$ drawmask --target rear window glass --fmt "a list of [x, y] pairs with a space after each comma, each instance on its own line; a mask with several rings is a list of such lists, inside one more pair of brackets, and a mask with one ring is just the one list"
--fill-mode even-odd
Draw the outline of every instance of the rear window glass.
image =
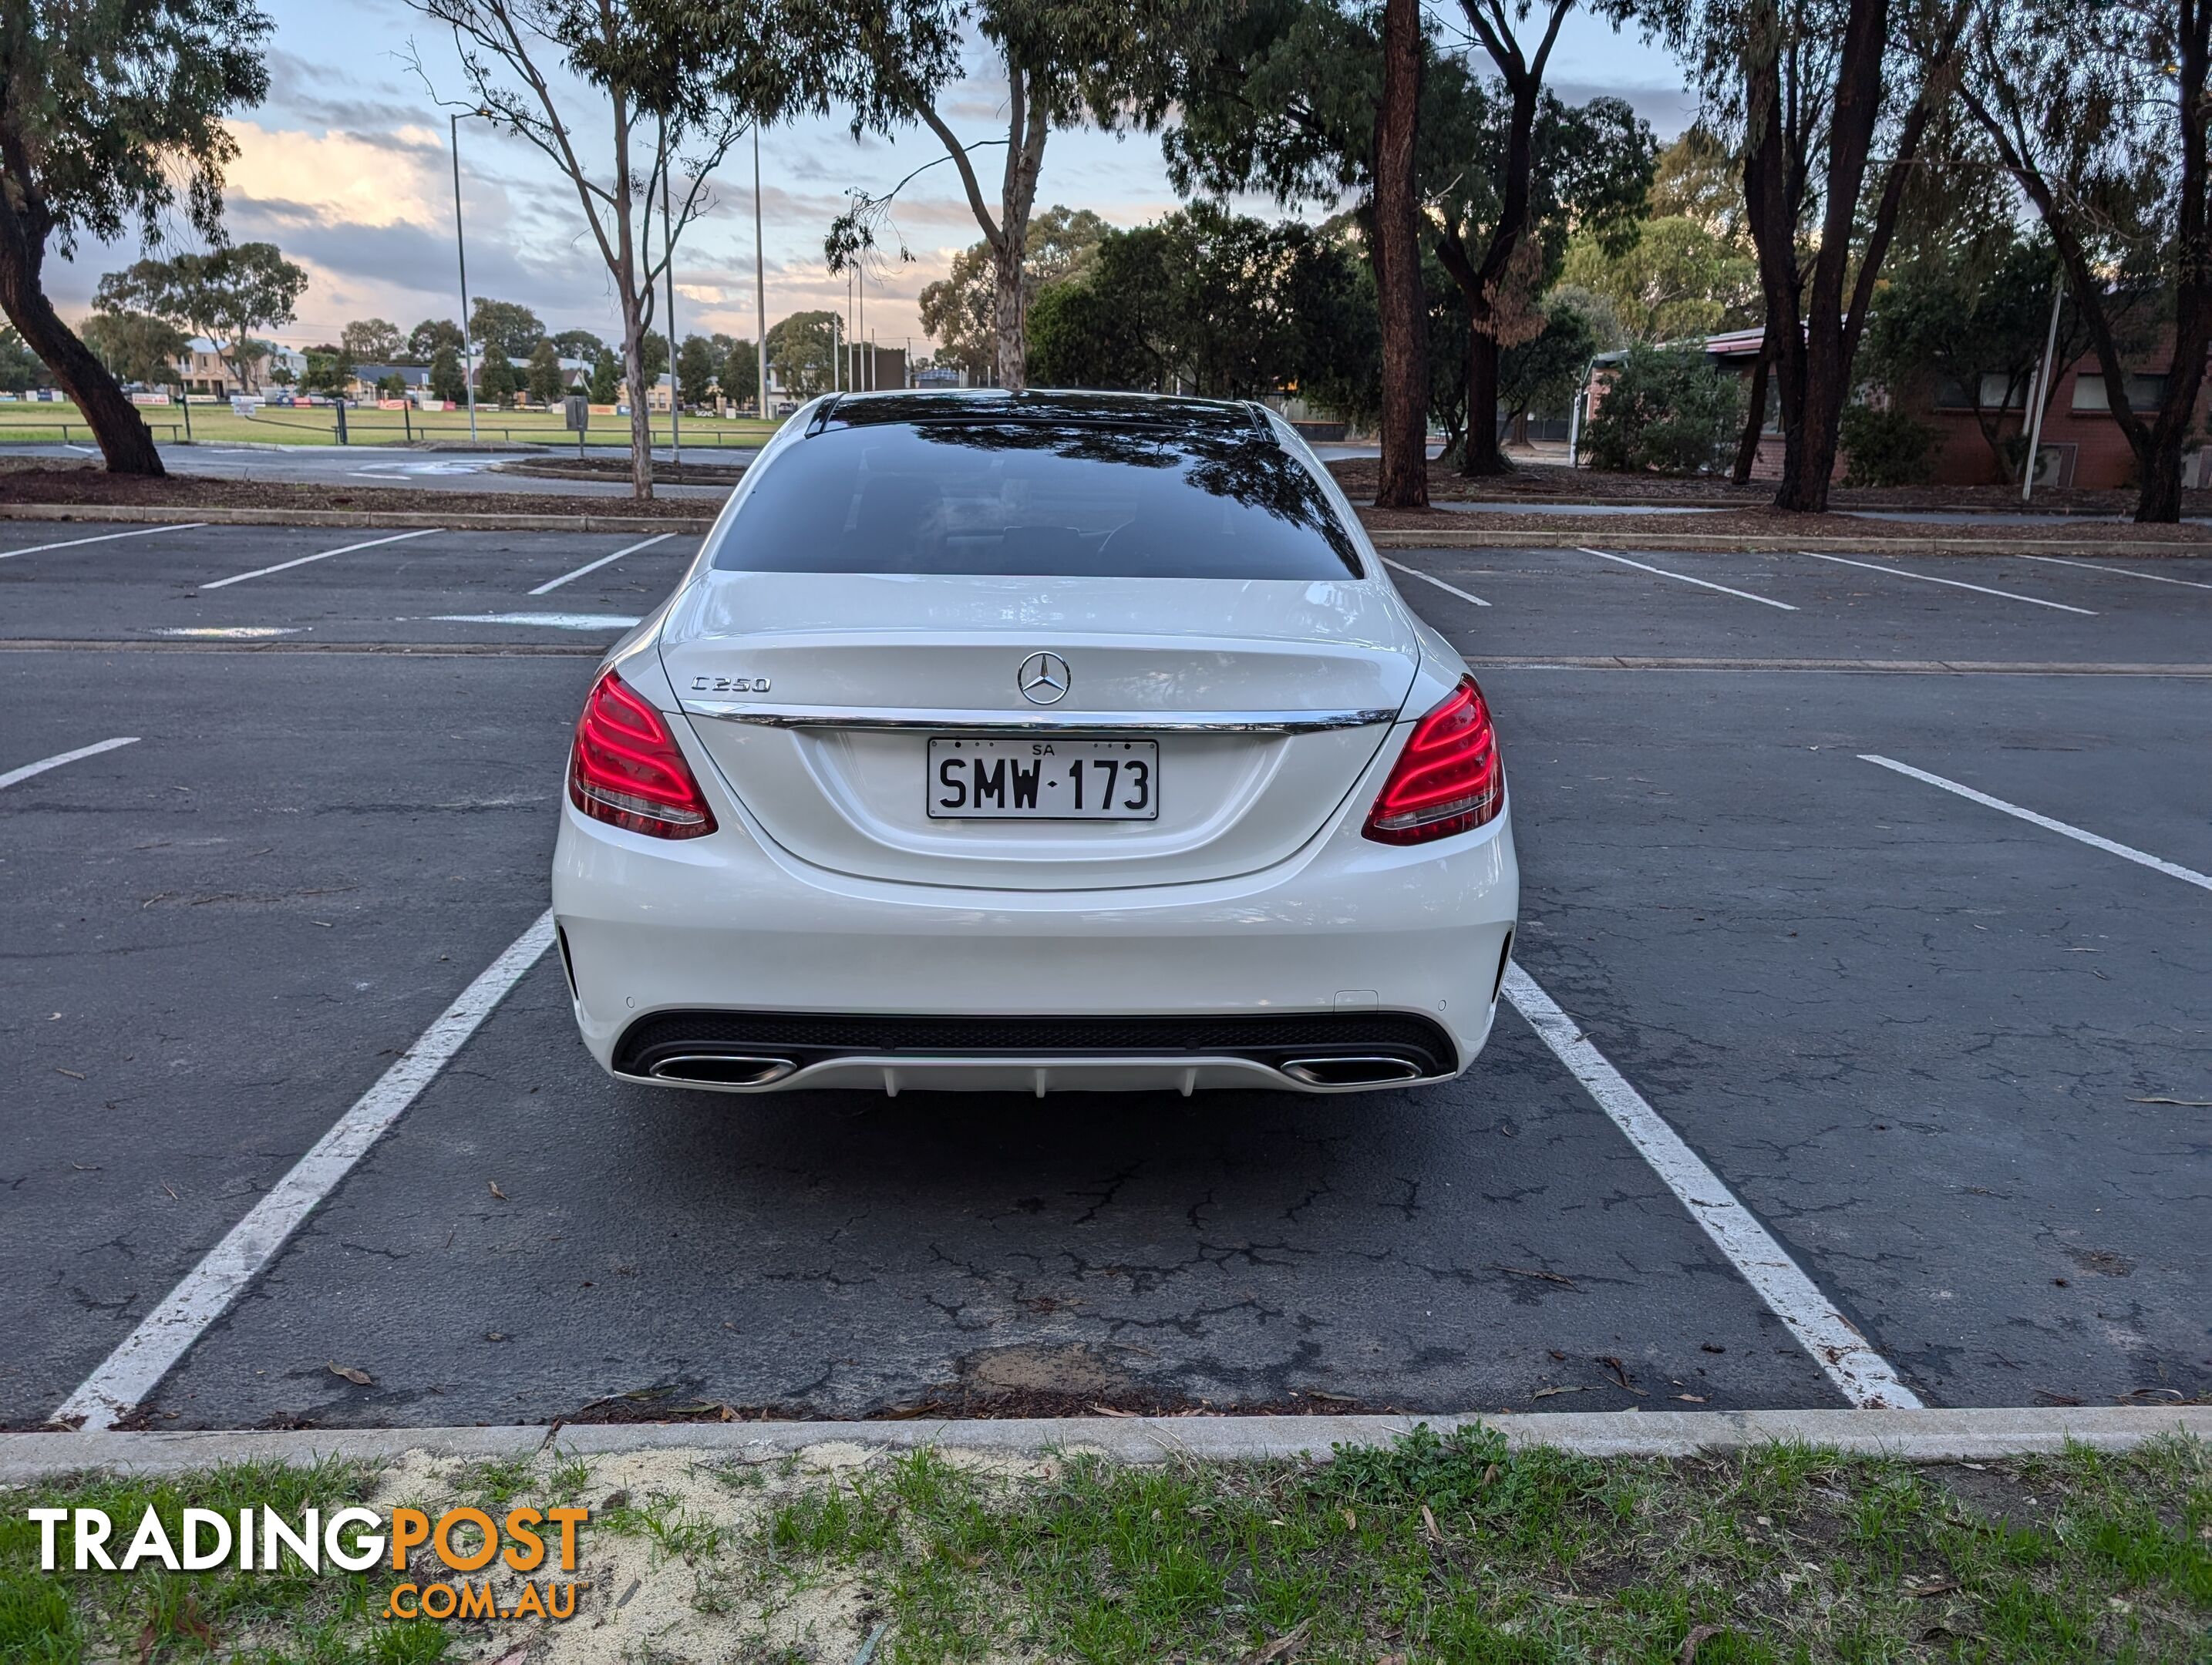
[[831, 428], [794, 443], [763, 470], [713, 559], [720, 570], [935, 574], [1164, 577], [1309, 580], [1362, 576], [1357, 550], [1312, 476], [1268, 434], [1225, 427], [1208, 432], [1030, 421], [927, 421]]

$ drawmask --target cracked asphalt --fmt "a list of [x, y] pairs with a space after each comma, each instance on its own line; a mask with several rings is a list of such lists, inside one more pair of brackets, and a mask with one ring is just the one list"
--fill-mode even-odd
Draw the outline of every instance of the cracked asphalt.
[[[1658, 574], [1571, 550], [1392, 552], [1490, 607], [1401, 575], [1407, 598], [1480, 665], [1513, 778], [1526, 899], [1517, 957], [1929, 1404], [2166, 1402], [2212, 1391], [2212, 935], [2206, 890], [1861, 760], [1880, 754], [2203, 874], [2212, 868], [2212, 563], [2090, 556], [2110, 572], [2002, 557], [1833, 565], [1807, 557], [1637, 553]], [[581, 1051], [553, 962], [542, 961], [155, 1394], [147, 1419], [165, 1427], [550, 1421], [605, 1400], [645, 1410], [710, 1401], [836, 1414], [1011, 1402], [1498, 1410], [1837, 1405], [1838, 1391], [1575, 1079], [1510, 1009], [1476, 1067], [1449, 1088], [1353, 1099], [798, 1096], [750, 1101], [618, 1086]], [[137, 741], [0, 788], [0, 1028], [9, 1083], [0, 1133], [0, 1425], [39, 1424], [542, 908], [565, 743], [596, 654], [619, 627], [585, 623], [649, 609], [696, 547], [672, 538], [534, 598], [527, 592], [629, 544], [617, 536], [435, 533], [210, 589], [216, 580], [359, 541], [357, 534], [226, 527], [17, 551], [122, 528], [0, 525], [0, 773], [114, 736]]]

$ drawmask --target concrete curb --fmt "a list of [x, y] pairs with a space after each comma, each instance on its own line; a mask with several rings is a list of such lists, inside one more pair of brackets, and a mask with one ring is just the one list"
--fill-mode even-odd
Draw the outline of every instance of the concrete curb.
[[1409, 1416], [1223, 1417], [624, 1425], [264, 1431], [0, 1434], [0, 1484], [19, 1485], [87, 1470], [158, 1474], [249, 1460], [302, 1464], [329, 1456], [389, 1461], [411, 1451], [452, 1458], [514, 1458], [555, 1445], [568, 1453], [601, 1455], [660, 1450], [714, 1455], [772, 1455], [832, 1444], [889, 1453], [931, 1447], [1020, 1456], [1080, 1449], [1131, 1463], [1327, 1457], [1333, 1445], [1382, 1446], [1423, 1422], [1439, 1431], [1483, 1424], [1517, 1448], [1544, 1445], [1598, 1457], [1689, 1457], [1788, 1442], [1922, 1461], [2056, 1453], [2069, 1443], [2118, 1451], [2167, 1434], [2212, 1439], [2212, 1406], [1894, 1411], [1810, 1410]]
[[197, 521], [207, 525], [251, 525], [325, 527], [596, 532], [678, 532], [700, 536], [712, 527], [714, 516], [694, 517], [557, 513], [441, 514], [431, 509], [399, 511], [276, 509], [63, 504], [0, 504], [0, 520], [136, 523]]
[[[1383, 550], [1568, 549], [1601, 544], [1645, 550], [1764, 553], [1821, 551], [1895, 556], [1959, 555], [1998, 556], [2029, 554], [2212, 557], [2212, 542], [2129, 543], [2043, 538], [2005, 541], [1936, 537], [1805, 538], [1623, 532], [1613, 526], [1510, 532], [1448, 528], [1429, 531], [1370, 528], [1370, 538]], [[0, 504], [0, 520], [133, 523], [196, 520], [204, 524], [591, 532], [676, 532], [700, 536], [710, 528], [714, 518], [606, 514], [440, 514], [433, 507], [400, 511], [245, 508], [72, 504]]]
[[2096, 542], [2087, 538], [1967, 538], [1937, 536], [1853, 538], [1649, 532], [1593, 524], [1578, 530], [1510, 532], [1451, 529], [1434, 532], [1369, 527], [1369, 536], [1377, 548], [1389, 550], [1577, 548], [1586, 545], [1651, 551], [1668, 550], [1751, 553], [1838, 552], [1894, 556], [2009, 556], [2100, 553], [2107, 556], [2212, 556], [2212, 542]]
[[2212, 662], [2167, 663], [1853, 659], [1662, 657], [1620, 655], [1542, 657], [1463, 654], [1466, 664], [1474, 670], [1601, 670], [1686, 671], [1771, 671], [1778, 669], [1801, 672], [1899, 675], [2002, 675], [2165, 678], [2212, 678]]
[[[419, 453], [450, 452], [534, 454], [557, 447], [557, 443], [538, 444], [520, 441], [492, 441], [480, 442], [427, 440], [413, 441], [379, 441], [343, 447], [349, 451], [373, 453], [389, 452]], [[336, 450], [341, 447], [321, 442], [287, 442], [245, 440], [191, 440], [170, 441], [171, 446], [197, 448], [219, 447], [225, 450], [244, 450], [278, 454], [309, 450]]]
[[265, 641], [40, 638], [0, 639], [0, 653], [67, 652], [250, 654], [337, 654], [404, 658], [445, 657], [604, 657], [608, 650], [607, 641], [543, 642], [372, 642], [319, 641], [300, 639]]

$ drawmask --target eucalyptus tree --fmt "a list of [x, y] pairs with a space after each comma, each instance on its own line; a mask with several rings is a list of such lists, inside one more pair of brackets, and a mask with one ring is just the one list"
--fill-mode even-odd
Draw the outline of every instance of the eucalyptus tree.
[[240, 388], [252, 388], [254, 363], [265, 350], [258, 332], [290, 324], [309, 280], [305, 269], [284, 258], [274, 244], [255, 241], [221, 245], [205, 252], [184, 252], [167, 259], [143, 258], [120, 272], [104, 275], [97, 289], [95, 305], [102, 311], [120, 313], [136, 310], [165, 319], [189, 333], [207, 338]]
[[94, 312], [84, 320], [78, 334], [111, 374], [123, 381], [138, 381], [154, 385], [182, 386], [178, 363], [189, 347], [186, 337], [166, 319], [135, 310]]
[[[1986, 0], [1971, 32], [1962, 97], [2049, 234], [2096, 355], [2110, 413], [2134, 453], [2141, 481], [2136, 520], [2172, 523], [2181, 513], [2181, 462], [2212, 345], [2212, 167], [2208, 167], [2208, 69], [2212, 69], [2212, 6], [2204, 0], [2138, 0], [2133, 4], [2061, 5], [2044, 0]], [[2139, 293], [2144, 276], [2153, 276], [2170, 298], [2172, 342], [2162, 390], [2147, 411], [2135, 408], [2114, 300]]]
[[[1499, 352], [1543, 327], [1534, 302], [1547, 268], [1555, 269], [1566, 234], [1557, 216], [1541, 212], [1547, 199], [1558, 205], [1584, 197], [1593, 224], [1621, 224], [1644, 197], [1656, 154], [1650, 131], [1618, 100], [1595, 100], [1581, 112], [1580, 131], [1564, 131], [1563, 107], [1544, 86], [1552, 52], [1573, 0], [1458, 0], [1467, 33], [1488, 59], [1502, 92], [1497, 132], [1481, 160], [1444, 206], [1444, 234], [1437, 241], [1438, 256], [1460, 287], [1469, 307], [1468, 429], [1462, 470], [1470, 476], [1509, 472], [1492, 414], [1498, 402]], [[1629, 15], [1633, 0], [1596, 0], [1592, 9], [1618, 22]]]
[[1500, 447], [1496, 413], [1502, 401], [1501, 357], [1509, 350], [1532, 342], [1547, 328], [1540, 298], [1560, 272], [1571, 234], [1580, 232], [1607, 252], [1620, 253], [1635, 243], [1657, 151], [1651, 131], [1624, 100], [1604, 96], [1572, 107], [1533, 82], [1541, 73], [1541, 57], [1495, 84], [1510, 95], [1502, 100], [1472, 74], [1460, 83], [1468, 93], [1443, 112], [1428, 149], [1443, 157], [1464, 159], [1429, 196], [1431, 239], [1437, 257], [1457, 285], [1468, 314], [1467, 433], [1462, 453], [1462, 472], [1478, 477], [1511, 471]]
[[1372, 255], [1376, 275], [1383, 371], [1380, 417], [1382, 453], [1378, 475], [1377, 504], [1385, 507], [1426, 507], [1426, 435], [1431, 391], [1428, 360], [1428, 313], [1421, 279], [1419, 192], [1420, 112], [1425, 40], [1420, 0], [1385, 0], [1382, 18], [1381, 65], [1372, 162]]
[[[1091, 120], [1117, 126], [1139, 106], [1157, 102], [1178, 52], [1227, 11], [1235, 0], [947, 0], [939, 23], [982, 42], [992, 80], [1004, 77], [1005, 137], [963, 140], [947, 110], [968, 80], [968, 65], [940, 37], [915, 29], [868, 39], [869, 91], [897, 121], [927, 127], [945, 152], [880, 192], [857, 189], [825, 240], [831, 270], [866, 260], [896, 224], [891, 217], [898, 194], [921, 172], [949, 161], [990, 255], [994, 369], [1000, 386], [1018, 389], [1026, 384], [1026, 310], [1032, 289], [1025, 276], [1037, 184], [1049, 133]], [[994, 148], [1006, 152], [994, 192], [987, 192], [973, 153]]]
[[1376, 506], [1407, 508], [1427, 505], [1426, 441], [1431, 402], [1430, 308], [1419, 249], [1425, 137], [1434, 127], [1428, 105], [1455, 80], [1440, 76], [1417, 3], [1389, 0], [1378, 9], [1336, 0], [1248, 0], [1178, 58], [1170, 94], [1145, 112], [1156, 125], [1174, 116], [1162, 139], [1172, 182], [1183, 192], [1263, 190], [1282, 204], [1332, 205], [1351, 196], [1373, 272], [1382, 371], [1375, 411], [1382, 448]]
[[180, 207], [185, 222], [210, 242], [220, 240], [223, 171], [238, 152], [224, 117], [261, 100], [269, 82], [262, 51], [271, 25], [263, 12], [237, 0], [75, 0], [66, 6], [11, 0], [0, 9], [0, 308], [84, 415], [112, 472], [158, 475], [165, 471], [148, 428], [99, 359], [59, 319], [43, 288], [43, 265], [51, 246], [70, 258], [82, 239], [116, 241], [135, 225], [149, 245], [158, 241], [165, 218]]
[[539, 150], [569, 183], [617, 295], [631, 425], [633, 494], [652, 496], [646, 335], [679, 236], [712, 204], [708, 181], [730, 149], [750, 130], [801, 112], [850, 106], [857, 125], [884, 125], [891, 113], [878, 64], [933, 65], [952, 54], [948, 15], [939, 0], [731, 0], [709, 5], [692, 0], [407, 0], [418, 13], [451, 30], [468, 94], [456, 106], [474, 110]]
[[1650, 0], [1644, 15], [1696, 67], [1708, 100], [1707, 118], [1743, 158], [1747, 222], [1756, 250], [1766, 316], [1765, 345], [1778, 392], [1785, 452], [1776, 507], [1804, 513], [1825, 511], [1856, 357], [1923, 142], [1957, 83], [1960, 36], [1976, 0]]
[[[940, 362], [960, 365], [978, 384], [989, 380], [996, 367], [996, 287], [994, 252], [988, 242], [978, 242], [955, 256], [946, 276], [924, 286], [917, 300], [924, 333], [937, 345]], [[1076, 276], [1094, 255], [1110, 227], [1097, 212], [1056, 204], [1035, 215], [1030, 222], [1024, 264], [1024, 313], [1034, 306], [1043, 289]]]
[[[1337, 0], [1257, 0], [1189, 61], [1178, 89], [1179, 121], [1164, 137], [1171, 176], [1184, 190], [1263, 189], [1281, 202], [1328, 204], [1354, 196], [1374, 260], [1382, 337], [1382, 472], [1377, 504], [1406, 507], [1426, 502], [1425, 437], [1437, 385], [1462, 389], [1445, 403], [1468, 416], [1459, 453], [1471, 473], [1502, 470], [1496, 425], [1501, 352], [1531, 341], [1545, 326], [1537, 298], [1556, 276], [1571, 230], [1582, 227], [1611, 247], [1632, 238], [1654, 165], [1650, 131], [1617, 99], [1569, 107], [1540, 84], [1551, 37], [1565, 11], [1549, 12], [1539, 47], [1509, 76], [1486, 71], [1486, 56], [1422, 32], [1406, 44], [1419, 56], [1409, 121], [1412, 152], [1393, 166], [1412, 171], [1403, 187], [1410, 251], [1393, 271], [1383, 233], [1386, 172], [1378, 166], [1379, 140], [1394, 118], [1376, 12]], [[1421, 244], [1448, 273], [1468, 324], [1431, 340]], [[1518, 12], [1500, 7], [1479, 13], [1509, 64]], [[1444, 348], [1467, 367], [1431, 377], [1427, 355]]]

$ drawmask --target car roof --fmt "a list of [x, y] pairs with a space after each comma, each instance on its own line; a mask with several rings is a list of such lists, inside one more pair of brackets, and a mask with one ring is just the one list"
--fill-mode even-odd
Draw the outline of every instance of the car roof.
[[1130, 427], [1172, 429], [1195, 436], [1270, 434], [1263, 408], [1252, 404], [1174, 396], [1097, 391], [975, 388], [954, 390], [901, 390], [833, 396], [811, 426], [816, 433], [826, 428], [943, 422]]

